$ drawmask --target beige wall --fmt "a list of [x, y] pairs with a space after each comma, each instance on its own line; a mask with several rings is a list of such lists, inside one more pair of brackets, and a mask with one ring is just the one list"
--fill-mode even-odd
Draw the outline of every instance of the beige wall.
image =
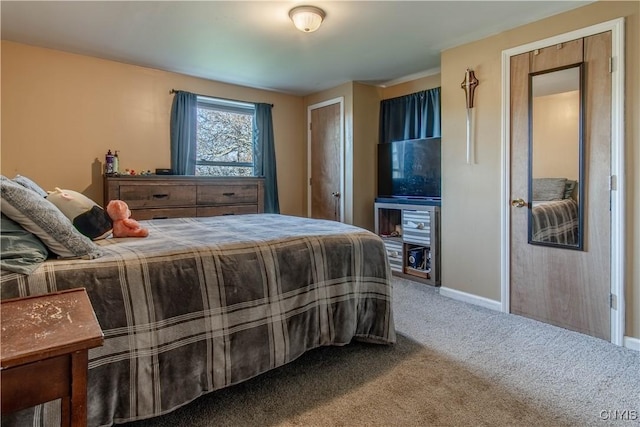
[[551, 95], [535, 97], [533, 101], [533, 159], [532, 163], [533, 169], [532, 178], [563, 177], [572, 180], [579, 180], [579, 107], [580, 103], [579, 91], [571, 91]]
[[213, 96], [252, 102], [272, 103], [278, 174], [279, 197], [282, 214], [305, 215], [306, 207], [304, 202], [306, 169], [305, 158], [304, 108], [302, 98], [273, 92], [220, 83], [173, 73], [10, 42], [2, 40], [1, 163], [1, 173], [9, 177], [19, 173], [30, 177], [50, 191], [56, 186], [77, 190], [102, 203], [102, 164], [107, 149], [120, 151], [120, 169], [141, 170], [170, 167], [169, 122], [172, 98], [169, 92], [172, 88]]
[[373, 209], [377, 188], [377, 147], [379, 136], [378, 130], [380, 97], [378, 88], [373, 86], [354, 82], [353, 89], [353, 130], [354, 150], [353, 159], [354, 191], [354, 224], [374, 231], [374, 213]]
[[[639, 2], [606, 2], [602, 1], [475, 42], [444, 51], [441, 57], [443, 140], [442, 274], [442, 285], [496, 301], [500, 301], [500, 215], [501, 197], [500, 188], [501, 166], [501, 51], [507, 49], [620, 17], [626, 17], [626, 140], [625, 144], [627, 197], [626, 244], [626, 336], [640, 337], [640, 265], [637, 261], [640, 257], [640, 174], [639, 126], [640, 108], [639, 81]], [[476, 91], [475, 124], [476, 146], [476, 163], [471, 165], [466, 165], [465, 146], [465, 132], [466, 114], [464, 98], [460, 83], [467, 67], [473, 68], [480, 83]]]

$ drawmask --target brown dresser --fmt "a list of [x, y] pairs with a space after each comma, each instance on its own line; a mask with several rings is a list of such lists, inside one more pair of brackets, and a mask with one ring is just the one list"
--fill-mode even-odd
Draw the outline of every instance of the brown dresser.
[[139, 220], [186, 217], [194, 217], [258, 213], [264, 213], [264, 178], [242, 178], [179, 176], [130, 176], [104, 177], [104, 207], [111, 200], [119, 199], [127, 203], [132, 213], [132, 218]]

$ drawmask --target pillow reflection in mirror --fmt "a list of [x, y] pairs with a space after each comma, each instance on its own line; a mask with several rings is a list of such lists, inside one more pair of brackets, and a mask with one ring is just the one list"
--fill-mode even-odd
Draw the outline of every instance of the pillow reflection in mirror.
[[565, 188], [564, 195], [563, 199], [575, 198], [573, 194], [577, 184], [577, 181], [573, 180], [567, 180], [565, 184]]
[[560, 200], [564, 199], [567, 178], [537, 178], [533, 179], [532, 200], [537, 201], [543, 201]]

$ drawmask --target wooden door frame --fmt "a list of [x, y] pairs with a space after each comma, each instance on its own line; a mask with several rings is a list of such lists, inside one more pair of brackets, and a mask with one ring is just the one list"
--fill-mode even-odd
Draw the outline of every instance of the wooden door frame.
[[311, 176], [312, 154], [311, 145], [312, 141], [311, 124], [311, 114], [312, 110], [335, 104], [340, 104], [340, 111], [339, 115], [340, 119], [339, 141], [340, 163], [340, 195], [339, 211], [340, 222], [345, 222], [345, 146], [344, 123], [344, 97], [338, 97], [307, 106], [307, 216], [311, 218], [312, 208]]
[[510, 137], [510, 71], [511, 57], [533, 50], [608, 31], [612, 32], [612, 58], [611, 127], [611, 247], [611, 284], [612, 306], [610, 311], [611, 335], [611, 343], [624, 346], [625, 322], [625, 306], [624, 289], [625, 267], [625, 203], [624, 160], [624, 38], [625, 34], [624, 18], [619, 18], [598, 24], [502, 51], [502, 141], [501, 158], [502, 162], [501, 185], [501, 312], [510, 313], [510, 209], [511, 144]]

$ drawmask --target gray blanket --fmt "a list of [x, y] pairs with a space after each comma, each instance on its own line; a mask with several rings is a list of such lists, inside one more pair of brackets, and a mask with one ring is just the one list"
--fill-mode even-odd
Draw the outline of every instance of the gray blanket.
[[576, 245], [578, 242], [578, 209], [577, 202], [571, 198], [557, 201], [535, 202], [531, 211], [532, 219], [532, 240], [537, 242], [554, 243], [570, 245]]
[[[237, 383], [294, 360], [309, 349], [327, 345], [344, 345], [355, 339], [387, 344], [395, 342], [389, 265], [382, 240], [368, 231], [340, 223], [279, 215], [264, 214], [221, 217], [158, 220], [141, 222], [151, 230], [148, 238], [108, 239], [101, 242], [106, 255], [94, 260], [48, 260], [30, 276], [1, 272], [1, 299], [37, 294], [85, 286], [105, 336], [104, 346], [89, 351], [88, 399], [89, 426], [99, 426], [146, 418], [169, 412], [205, 393]], [[58, 417], [59, 404], [46, 404], [2, 418], [2, 425], [48, 425]]]

